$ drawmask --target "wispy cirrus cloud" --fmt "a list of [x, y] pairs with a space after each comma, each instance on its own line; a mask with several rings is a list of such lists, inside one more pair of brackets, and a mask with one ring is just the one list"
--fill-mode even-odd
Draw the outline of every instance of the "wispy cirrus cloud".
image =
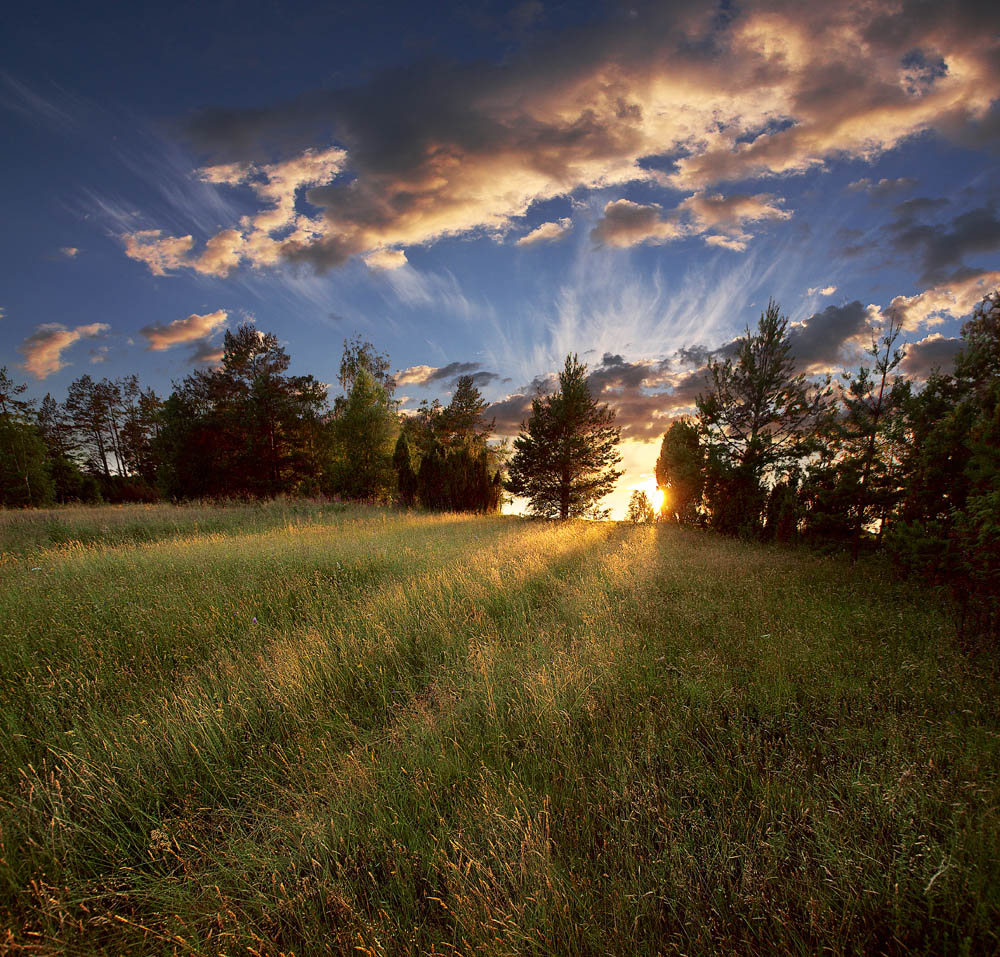
[[61, 359], [63, 352], [80, 340], [95, 338], [110, 330], [110, 324], [100, 322], [76, 326], [71, 328], [61, 323], [45, 323], [38, 326], [35, 331], [24, 340], [18, 349], [24, 356], [23, 368], [38, 379], [43, 379], [69, 365]]

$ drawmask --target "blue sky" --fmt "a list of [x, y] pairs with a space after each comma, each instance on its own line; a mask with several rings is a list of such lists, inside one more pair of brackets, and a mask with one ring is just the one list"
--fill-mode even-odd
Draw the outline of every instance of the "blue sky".
[[631, 4], [527, 3], [308, 5], [201, 4], [48, 6], [7, 16], [0, 79], [3, 209], [0, 361], [28, 383], [32, 394], [64, 397], [67, 384], [81, 374], [112, 377], [134, 372], [159, 392], [217, 354], [224, 330], [248, 319], [285, 342], [295, 369], [334, 383], [344, 338], [359, 334], [390, 355], [408, 406], [447, 394], [458, 371], [474, 371], [504, 431], [516, 430], [531, 394], [575, 350], [593, 369], [592, 387], [620, 411], [628, 470], [612, 503], [620, 510], [631, 488], [649, 481], [659, 435], [693, 400], [706, 355], [732, 339], [775, 297], [794, 323], [802, 368], [819, 373], [854, 366], [874, 324], [891, 311], [903, 319], [911, 375], [950, 364], [962, 320], [983, 295], [1000, 284], [1000, 41], [1000, 18], [993, 4]]

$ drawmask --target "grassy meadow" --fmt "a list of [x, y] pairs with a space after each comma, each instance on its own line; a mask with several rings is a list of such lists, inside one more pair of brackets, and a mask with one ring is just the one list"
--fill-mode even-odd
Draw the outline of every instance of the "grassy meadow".
[[156, 506], [0, 514], [0, 954], [325, 954], [990, 953], [1000, 951], [1000, 680], [995, 656], [957, 648], [948, 610], [927, 589], [895, 581], [880, 568], [667, 527], [428, 515], [344, 506], [278, 503], [233, 508]]

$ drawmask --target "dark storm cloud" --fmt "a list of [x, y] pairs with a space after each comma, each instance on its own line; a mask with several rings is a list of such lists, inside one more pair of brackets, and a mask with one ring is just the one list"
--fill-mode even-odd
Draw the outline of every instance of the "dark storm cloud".
[[986, 205], [957, 215], [947, 224], [916, 222], [909, 215], [898, 220], [894, 228], [893, 242], [897, 250], [904, 253], [918, 253], [922, 268], [922, 278], [929, 283], [941, 282], [963, 264], [967, 257], [1000, 249], [1000, 218], [997, 214], [997, 202]]
[[[971, 5], [904, 2], [891, 7], [842, 1], [812, 6], [755, 0], [725, 10], [684, 3], [636, 4], [629, 16], [550, 31], [499, 63], [427, 61], [382, 72], [356, 87], [312, 92], [265, 108], [206, 108], [191, 119], [186, 129], [196, 148], [218, 160], [211, 182], [232, 186], [232, 167], [281, 170], [291, 156], [340, 144], [345, 159], [323, 179], [282, 180], [293, 195], [299, 188], [322, 213], [300, 224], [291, 240], [277, 228], [249, 237], [232, 228], [220, 234], [209, 260], [177, 245], [184, 239], [147, 230], [129, 254], [158, 268], [185, 266], [221, 276], [244, 260], [259, 267], [287, 259], [324, 270], [356, 255], [387, 254], [448, 236], [474, 233], [501, 234], [534, 203], [582, 189], [614, 188], [639, 179], [683, 191], [684, 230], [696, 228], [718, 246], [740, 251], [750, 238], [741, 223], [790, 216], [770, 194], [731, 196], [706, 191], [715, 184], [822, 168], [832, 158], [870, 159], [927, 129], [959, 131], [986, 122], [1000, 91], [1000, 64], [993, 39], [998, 18]], [[674, 214], [620, 199], [610, 204], [594, 238], [613, 245], [668, 240], [679, 234]], [[675, 154], [670, 170], [654, 170], [644, 159]], [[265, 197], [269, 203], [279, 203], [276, 187]]]
[[790, 352], [799, 368], [805, 371], [824, 371], [838, 364], [846, 346], [868, 340], [870, 336], [870, 321], [868, 308], [858, 300], [842, 305], [831, 305], [822, 311], [815, 314], [803, 323], [789, 326]]
[[964, 341], [960, 338], [948, 338], [935, 333], [907, 346], [904, 359], [900, 367], [906, 374], [918, 379], [925, 379], [935, 370], [947, 375], [953, 370], [955, 358], [962, 348]]

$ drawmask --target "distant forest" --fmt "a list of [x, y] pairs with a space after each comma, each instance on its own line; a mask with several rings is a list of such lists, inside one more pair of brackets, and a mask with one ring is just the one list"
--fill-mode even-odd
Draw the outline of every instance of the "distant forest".
[[[528, 498], [529, 510], [546, 517], [601, 516], [600, 501], [620, 477], [614, 411], [595, 402], [586, 384], [586, 366], [569, 356], [555, 392], [537, 397], [513, 447], [495, 439], [487, 403], [469, 376], [458, 378], [449, 404], [423, 402], [415, 413], [401, 414], [388, 358], [358, 338], [345, 342], [339, 375], [340, 394], [330, 402], [328, 388], [313, 377], [288, 375], [290, 358], [274, 336], [246, 324], [227, 334], [220, 368], [196, 370], [162, 399], [132, 376], [112, 381], [83, 376], [72, 382], [63, 403], [47, 394], [39, 404], [23, 399], [26, 388], [0, 369], [0, 506], [29, 507], [72, 502], [121, 502], [318, 495], [461, 512], [498, 513], [506, 490]], [[665, 501], [657, 514], [643, 492], [634, 494], [627, 516], [634, 521], [660, 520], [715, 529], [724, 534], [862, 553], [882, 549], [900, 569], [951, 588], [960, 604], [960, 631], [997, 634], [1000, 573], [1000, 291], [986, 296], [962, 329], [963, 347], [952, 374], [934, 373], [922, 384], [900, 375], [899, 326], [891, 314], [874, 334], [865, 365], [834, 380], [797, 373], [785, 318], [774, 302], [726, 355], [711, 360], [693, 415], [677, 418], [663, 436], [655, 473]]]

